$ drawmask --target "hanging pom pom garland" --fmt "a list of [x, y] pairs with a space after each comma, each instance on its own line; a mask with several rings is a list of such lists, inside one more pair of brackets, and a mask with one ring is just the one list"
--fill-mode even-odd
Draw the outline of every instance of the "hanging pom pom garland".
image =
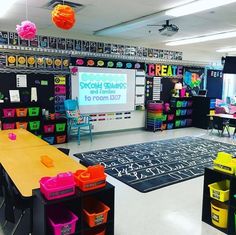
[[71, 7], [67, 5], [63, 5], [59, 4], [53, 9], [52, 14], [52, 20], [54, 24], [58, 27], [62, 29], [67, 30], [71, 29], [74, 25], [76, 20], [75, 19], [75, 13], [72, 7]]
[[33, 40], [35, 37], [37, 32], [37, 28], [35, 24], [33, 22], [29, 21], [23, 21], [22, 20], [21, 25], [17, 25], [16, 28], [18, 34], [21, 39], [29, 40]]

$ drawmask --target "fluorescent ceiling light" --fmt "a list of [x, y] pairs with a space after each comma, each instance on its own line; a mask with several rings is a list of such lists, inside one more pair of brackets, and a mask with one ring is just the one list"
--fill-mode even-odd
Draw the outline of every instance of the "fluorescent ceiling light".
[[4, 16], [7, 12], [14, 4], [17, 0], [3, 0], [2, 2], [1, 0], [0, 14], [0, 18]]
[[236, 47], [232, 48], [228, 48], [220, 49], [216, 50], [216, 52], [235, 52], [236, 51]]
[[174, 17], [178, 17], [192, 14], [203, 11], [218, 7], [230, 4], [236, 2], [236, 0], [198, 0], [182, 6], [176, 7], [165, 12], [166, 15]]
[[223, 39], [231, 38], [236, 37], [236, 31], [231, 31], [229, 32], [224, 32], [211, 35], [205, 35], [197, 37], [190, 38], [179, 40], [168, 42], [165, 44], [168, 46], [173, 46], [182, 45], [198, 43], [203, 42], [216, 40]]

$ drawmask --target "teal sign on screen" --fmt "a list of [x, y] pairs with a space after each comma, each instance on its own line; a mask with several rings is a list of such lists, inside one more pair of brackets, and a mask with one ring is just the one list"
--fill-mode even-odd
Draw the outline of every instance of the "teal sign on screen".
[[79, 75], [79, 104], [83, 106], [88, 105], [97, 105], [118, 104], [123, 104], [127, 103], [127, 74], [100, 73], [96, 73], [80, 72]]

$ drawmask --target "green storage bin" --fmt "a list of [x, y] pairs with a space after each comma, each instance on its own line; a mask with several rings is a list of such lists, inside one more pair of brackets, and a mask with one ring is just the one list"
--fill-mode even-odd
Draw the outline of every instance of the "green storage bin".
[[39, 116], [39, 114], [40, 108], [38, 107], [32, 107], [28, 108], [29, 117], [30, 115], [31, 117], [34, 116]]
[[39, 130], [40, 128], [40, 121], [30, 121], [29, 124], [29, 128], [31, 131], [35, 130]]
[[179, 120], [175, 122], [175, 127], [180, 127], [181, 123], [181, 121]]
[[177, 101], [176, 104], [177, 109], [178, 108], [182, 107], [182, 101]]
[[56, 132], [64, 132], [66, 127], [66, 123], [57, 123], [56, 126]]
[[179, 109], [177, 110], [176, 111], [176, 116], [180, 116], [181, 114], [181, 110]]
[[167, 115], [163, 115], [162, 117], [162, 121], [166, 121], [167, 119]]

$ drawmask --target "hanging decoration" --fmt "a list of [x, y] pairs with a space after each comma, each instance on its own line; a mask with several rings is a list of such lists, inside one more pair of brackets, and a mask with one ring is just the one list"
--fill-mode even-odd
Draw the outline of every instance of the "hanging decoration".
[[29, 40], [33, 40], [35, 37], [37, 33], [37, 29], [36, 25], [32, 22], [27, 20], [28, 21], [25, 21], [21, 22], [21, 25], [17, 25], [16, 28], [18, 34], [21, 39]]
[[72, 67], [71, 69], [71, 73], [74, 75], [76, 75], [78, 71], [78, 67]]
[[37, 29], [36, 25], [32, 22], [28, 20], [28, 0], [26, 0], [26, 20], [21, 22], [21, 24], [20, 25], [16, 25], [16, 30], [20, 38], [24, 40], [33, 40], [35, 37], [37, 33]]
[[75, 17], [75, 13], [72, 7], [71, 7], [67, 5], [63, 5], [59, 4], [53, 9], [52, 14], [52, 20], [55, 25], [60, 28], [64, 30], [68, 30], [72, 28], [74, 25], [76, 20]]

